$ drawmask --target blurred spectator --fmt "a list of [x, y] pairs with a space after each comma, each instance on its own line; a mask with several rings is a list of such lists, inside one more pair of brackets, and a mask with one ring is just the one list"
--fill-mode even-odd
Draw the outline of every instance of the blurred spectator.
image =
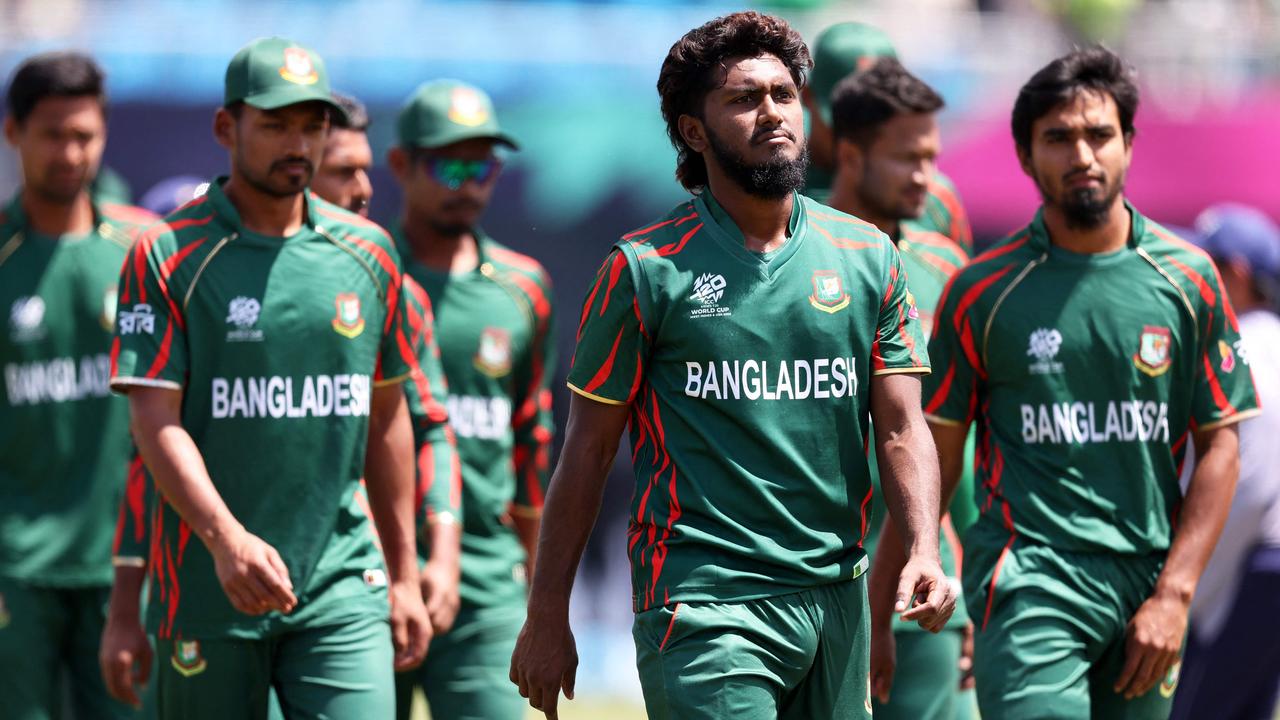
[[1197, 220], [1196, 242], [1214, 258], [1222, 278], [1222, 284], [1238, 314], [1242, 339], [1237, 347], [1207, 348], [1207, 359], [1228, 371], [1237, 364], [1251, 370], [1264, 414], [1240, 424], [1240, 474], [1230, 516], [1194, 598], [1180, 685], [1171, 717], [1180, 720], [1214, 717], [1223, 720], [1267, 720], [1273, 717], [1280, 670], [1280, 628], [1273, 620], [1280, 608], [1280, 442], [1280, 327], [1280, 316], [1276, 315], [1277, 283], [1280, 279], [1280, 229], [1262, 213], [1250, 207], [1224, 204], [1207, 209]]

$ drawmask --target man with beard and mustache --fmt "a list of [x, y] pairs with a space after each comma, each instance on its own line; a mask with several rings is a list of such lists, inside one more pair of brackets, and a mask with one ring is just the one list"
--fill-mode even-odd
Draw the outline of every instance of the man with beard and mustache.
[[401, 382], [421, 380], [399, 257], [389, 236], [375, 225], [306, 191], [322, 157], [331, 113], [342, 112], [332, 100], [324, 67], [316, 53], [282, 38], [267, 38], [243, 47], [227, 67], [224, 103], [214, 118], [214, 136], [230, 153], [231, 175], [211, 182], [206, 194], [174, 212], [138, 240], [123, 267], [110, 386], [128, 396], [133, 433], [150, 480], [161, 490], [152, 522], [153, 592], [147, 614], [157, 636], [159, 717], [266, 717], [268, 689], [274, 686], [285, 714], [340, 718], [389, 717], [394, 711], [393, 666], [405, 670], [421, 661], [432, 631], [419, 588], [414, 535], [414, 435]]
[[[960, 474], [967, 428], [977, 422], [977, 502], [982, 514], [965, 537], [963, 580], [968, 609], [976, 627], [974, 673], [982, 718], [1165, 718], [1170, 712], [1191, 599], [1228, 513], [1239, 466], [1236, 423], [1259, 412], [1249, 370], [1232, 349], [1240, 337], [1236, 318], [1210, 257], [1143, 216], [1122, 195], [1132, 153], [1138, 90], [1123, 60], [1103, 47], [1075, 50], [1047, 64], [1022, 87], [1012, 111], [1012, 129], [1019, 160], [1044, 201], [1033, 221], [959, 272], [944, 292], [929, 349], [936, 371], [925, 383], [926, 411], [941, 458], [944, 508]], [[1178, 474], [1190, 441], [1198, 458], [1184, 498]]]
[[369, 119], [365, 105], [355, 98], [335, 92], [333, 98], [343, 112], [333, 115], [322, 160], [311, 182], [311, 188], [319, 197], [367, 218], [373, 190], [368, 173], [374, 161], [367, 135]]
[[901, 258], [889, 238], [874, 226], [801, 196], [806, 158], [800, 93], [812, 61], [800, 36], [782, 19], [747, 11], [716, 19], [691, 31], [672, 46], [657, 81], [664, 119], [678, 155], [676, 177], [694, 196], [657, 222], [623, 236], [602, 266], [584, 304], [569, 384], [573, 392], [566, 442], [550, 486], [528, 613], [512, 662], [511, 678], [534, 707], [555, 718], [559, 691], [572, 699], [577, 658], [566, 614], [578, 561], [599, 509], [603, 485], [624, 428], [629, 422], [636, 485], [629, 533], [638, 667], [649, 718], [869, 718], [867, 558], [862, 548], [870, 498], [868, 421], [872, 417], [888, 506], [904, 528], [910, 558], [897, 583], [897, 611], [935, 632], [947, 623], [955, 602], [938, 557], [938, 470], [920, 400], [920, 375], [929, 372], [917, 310], [910, 300]]
[[533, 568], [543, 494], [549, 470], [553, 424], [549, 384], [556, 362], [551, 281], [538, 261], [500, 245], [480, 228], [479, 221], [492, 196], [502, 164], [498, 149], [516, 150], [516, 141], [500, 127], [490, 98], [478, 88], [450, 79], [421, 85], [398, 114], [399, 144], [389, 152], [389, 165], [403, 190], [404, 214], [394, 234], [408, 274], [424, 288], [435, 310], [436, 330], [448, 391], [449, 422], [456, 436], [461, 465], [462, 547], [460, 590], [458, 567], [427, 556], [429, 545], [423, 545], [422, 587], [436, 632], [425, 663], [418, 670], [397, 676], [397, 717], [409, 718], [413, 686], [422, 685], [433, 717], [486, 720], [523, 718], [523, 701], [506, 680], [506, 671], [525, 610], [528, 572]]
[[6, 322], [0, 332], [0, 600], [0, 712], [7, 717], [42, 718], [59, 716], [64, 676], [71, 687], [71, 708], [77, 717], [129, 718], [130, 708], [109, 698], [95, 664], [105, 617], [103, 610], [110, 588], [113, 519], [129, 457], [126, 403], [110, 396], [107, 381], [119, 266], [142, 227], [156, 218], [141, 209], [97, 202], [88, 189], [99, 168], [107, 136], [104, 75], [92, 59], [76, 53], [50, 53], [29, 58], [17, 68], [8, 86], [4, 135], [20, 159], [24, 185], [0, 213], [0, 305]]

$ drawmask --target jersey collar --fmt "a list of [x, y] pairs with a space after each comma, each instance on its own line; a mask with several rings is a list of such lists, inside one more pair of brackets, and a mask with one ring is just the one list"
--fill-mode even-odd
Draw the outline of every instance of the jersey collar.
[[[443, 278], [452, 277], [450, 273], [442, 272], [418, 263], [414, 257], [411, 246], [408, 241], [404, 228], [403, 219], [390, 226], [390, 233], [397, 250], [406, 266], [412, 264], [427, 273], [438, 275]], [[476, 240], [478, 259], [476, 268], [463, 275], [468, 275], [475, 272], [482, 272], [483, 267], [491, 264], [489, 249], [492, 240], [481, 228], [475, 227], [471, 231]]]
[[[1148, 238], [1147, 219], [1125, 198], [1123, 202], [1125, 207], [1129, 212], [1131, 220], [1131, 230], [1128, 244], [1130, 248], [1136, 248], [1142, 245]], [[1037, 211], [1035, 216], [1027, 229], [1029, 236], [1029, 245], [1043, 251], [1047, 251], [1051, 248], [1051, 244], [1048, 232], [1044, 222], [1044, 209], [1043, 204]]]
[[744, 235], [711, 193], [708, 187], [695, 197], [694, 203], [695, 209], [707, 230], [730, 254], [746, 263], [760, 268], [765, 277], [771, 277], [796, 251], [803, 240], [807, 223], [807, 214], [802, 196], [797, 192], [793, 192], [793, 205], [788, 224], [788, 238], [782, 247], [767, 255], [756, 253], [746, 249]]
[[[22, 198], [23, 188], [19, 187], [3, 211], [3, 222], [0, 222], [0, 226], [12, 227], [15, 232], [25, 232], [27, 228], [27, 220], [21, 200]], [[100, 204], [90, 193], [90, 200], [93, 216], [93, 229], [90, 234], [103, 234], [105, 226], [109, 224], [101, 209]], [[0, 238], [0, 244], [4, 243], [9, 238]]]
[[[229, 176], [219, 176], [210, 183], [206, 192], [209, 202], [215, 212], [229, 223], [238, 233], [259, 235], [245, 229], [238, 211], [226, 195], [223, 187], [228, 180]], [[316, 207], [317, 199], [309, 188], [304, 194], [304, 225], [313, 231], [320, 223]]]

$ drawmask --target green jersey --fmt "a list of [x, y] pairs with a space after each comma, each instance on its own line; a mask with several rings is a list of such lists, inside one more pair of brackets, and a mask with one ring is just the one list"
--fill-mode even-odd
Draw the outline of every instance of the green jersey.
[[787, 242], [767, 255], [747, 250], [740, 232], [707, 191], [654, 224], [624, 236], [603, 265], [584, 305], [569, 382], [574, 391], [600, 402], [629, 405], [635, 488], [629, 538], [636, 611], [680, 601], [738, 601], [777, 595], [859, 576], [868, 564], [862, 547], [871, 492], [866, 455], [870, 382], [873, 375], [929, 372], [917, 311], [911, 303], [899, 254], [886, 236], [871, 225], [795, 194]]
[[244, 528], [278, 549], [288, 568], [300, 604], [292, 614], [250, 617], [234, 610], [217, 580], [211, 555], [172, 508], [156, 495], [160, 521], [153, 529], [153, 577], [149, 624], [160, 637], [262, 637], [283, 628], [324, 624], [359, 615], [387, 613], [386, 576], [357, 484], [363, 473], [373, 386], [404, 381], [418, 368], [407, 324], [399, 258], [388, 236], [374, 224], [307, 193], [303, 226], [288, 238], [262, 236], [246, 229], [218, 181], [200, 198], [179, 209], [139, 239], [124, 264], [112, 359], [112, 387], [151, 386], [183, 390], [182, 424], [199, 448], [215, 488]]
[[29, 228], [19, 194], [0, 215], [0, 304], [9, 319], [0, 337], [0, 485], [0, 575], [38, 585], [65, 586], [110, 585], [112, 577], [110, 558], [113, 519], [129, 454], [127, 405], [109, 394], [109, 354], [119, 269], [134, 238], [155, 217], [138, 208], [94, 203], [95, 230], [84, 236], [45, 237]]
[[[968, 254], [974, 249], [971, 225], [953, 182], [940, 172], [935, 172], [928, 185], [925, 209], [921, 217], [907, 223], [918, 230], [937, 233], [954, 241]], [[832, 173], [811, 163], [806, 178], [805, 193], [821, 202], [826, 202], [833, 179]]]
[[1236, 422], [1258, 411], [1249, 368], [1235, 356], [1238, 325], [1211, 259], [1128, 206], [1133, 230], [1127, 247], [1114, 253], [1079, 255], [1051, 244], [1041, 214], [1028, 226], [977, 258], [954, 278], [941, 303], [930, 348], [938, 372], [925, 383], [926, 413], [935, 423], [978, 424], [976, 500], [982, 513], [969, 537], [1018, 537], [1066, 551], [1145, 554], [1168, 551], [1180, 500], [1179, 474], [1190, 431]]
[[[959, 245], [941, 234], [902, 224], [897, 246], [908, 282], [908, 287], [919, 313], [923, 331], [926, 336], [931, 332], [938, 301], [947, 282], [968, 260], [968, 256]], [[876, 457], [872, 453], [869, 457], [875, 489], [868, 527], [866, 547], [868, 553], [873, 556], [887, 510], [880, 487]], [[939, 536], [941, 566], [949, 577], [957, 577], [959, 548], [953, 548], [945, 532]], [[961, 627], [968, 621], [962, 598], [958, 598], [956, 611], [949, 626]], [[895, 631], [924, 631], [917, 623], [898, 620], [894, 626]], [[963, 498], [962, 502], [971, 503], [971, 499]]]
[[[448, 409], [462, 467], [463, 532], [460, 593], [464, 604], [491, 606], [512, 602], [523, 603], [525, 595], [525, 551], [514, 531], [509, 513], [540, 513], [549, 470], [553, 425], [549, 384], [555, 362], [554, 319], [550, 279], [541, 265], [477, 232], [479, 260], [476, 270], [458, 274], [439, 272], [408, 259], [405, 270], [421, 284], [431, 299], [436, 315], [436, 329], [448, 385]], [[402, 230], [396, 235], [403, 258], [413, 257]]]

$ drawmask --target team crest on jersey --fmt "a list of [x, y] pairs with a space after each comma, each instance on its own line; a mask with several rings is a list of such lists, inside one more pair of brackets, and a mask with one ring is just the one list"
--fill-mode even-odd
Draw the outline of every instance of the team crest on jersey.
[[689, 318], [728, 316], [732, 313], [731, 309], [720, 304], [727, 286], [727, 282], [722, 274], [702, 273], [695, 280], [693, 286], [693, 292], [688, 299], [698, 304], [690, 311]]
[[1166, 327], [1145, 325], [1140, 338], [1138, 353], [1134, 354], [1133, 361], [1136, 367], [1144, 373], [1152, 377], [1160, 376], [1168, 370], [1172, 361], [1170, 353], [1172, 341], [1172, 335], [1170, 329]]
[[1231, 346], [1221, 339], [1218, 343], [1218, 347], [1221, 358], [1220, 367], [1223, 372], [1230, 373], [1235, 369], [1236, 363], [1235, 354]]
[[833, 270], [818, 270], [813, 273], [812, 280], [813, 292], [808, 299], [810, 304], [817, 309], [827, 313], [835, 313], [847, 307], [850, 302], [850, 296], [846, 293], [840, 275]]
[[1064, 338], [1056, 328], [1038, 328], [1032, 332], [1029, 338], [1029, 346], [1026, 354], [1036, 360], [1028, 366], [1029, 372], [1034, 375], [1043, 375], [1061, 373], [1063, 369], [1063, 364], [1055, 360]]
[[477, 353], [473, 359], [474, 366], [484, 374], [495, 378], [505, 376], [511, 371], [512, 363], [512, 346], [510, 333], [506, 329], [495, 327], [486, 327], [481, 333]]
[[175, 670], [185, 677], [191, 677], [204, 671], [207, 667], [207, 663], [201, 654], [199, 642], [195, 640], [184, 641], [180, 640], [175, 642], [171, 663]]
[[289, 47], [284, 50], [284, 65], [279, 68], [279, 74], [286, 80], [297, 84], [308, 85], [316, 83], [320, 77], [314, 67], [310, 56], [305, 49], [298, 47]]
[[1175, 693], [1179, 679], [1181, 666], [1181, 660], [1174, 663], [1168, 670], [1159, 687], [1160, 695], [1165, 698], [1171, 698]]
[[10, 308], [10, 323], [11, 337], [14, 342], [27, 342], [41, 339], [45, 333], [43, 322], [46, 310], [46, 304], [40, 296], [27, 296], [16, 299]]
[[332, 321], [332, 327], [338, 333], [348, 338], [354, 338], [361, 334], [365, 327], [365, 322], [361, 314], [361, 305], [359, 296], [354, 293], [339, 293], [335, 299], [336, 313]]
[[489, 119], [488, 109], [479, 94], [471, 88], [458, 87], [453, 89], [450, 100], [450, 105], [447, 116], [452, 122], [469, 127], [481, 125]]
[[117, 311], [118, 297], [116, 287], [113, 286], [104, 292], [102, 313], [99, 318], [101, 326], [110, 333], [114, 328], [114, 323]]
[[263, 340], [263, 331], [253, 327], [258, 321], [261, 310], [261, 304], [259, 300], [245, 296], [238, 296], [229, 301], [226, 323], [233, 327], [228, 332], [226, 338], [227, 342], [258, 342]]

